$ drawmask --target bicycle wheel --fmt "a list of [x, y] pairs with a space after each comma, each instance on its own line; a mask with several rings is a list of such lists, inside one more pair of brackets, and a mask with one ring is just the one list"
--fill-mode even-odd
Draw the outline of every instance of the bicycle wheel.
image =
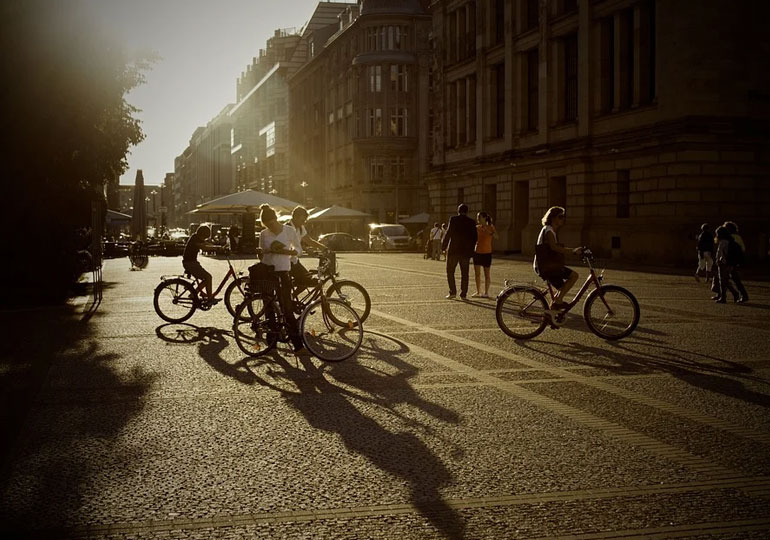
[[[363, 330], [356, 312], [344, 302], [334, 299], [320, 298], [306, 307], [300, 319], [299, 326], [304, 345], [312, 354], [324, 361], [336, 362], [344, 360], [356, 353], [361, 345], [363, 337]], [[346, 321], [340, 325], [335, 321]]]
[[[353, 281], [347, 280], [341, 280], [330, 286], [325, 293], [327, 297], [341, 300], [353, 308], [362, 323], [367, 319], [371, 308], [371, 302], [369, 294], [363, 286]], [[336, 324], [340, 325], [345, 324], [345, 321], [333, 319]], [[334, 313], [330, 313], [330, 316], [334, 317]]]
[[516, 339], [531, 339], [541, 333], [547, 325], [547, 318], [544, 311], [549, 307], [542, 293], [534, 287], [526, 286], [512, 286], [501, 293], [497, 299], [495, 312], [498, 325], [505, 334]]
[[638, 302], [631, 292], [621, 287], [612, 285], [606, 285], [592, 291], [587, 298], [584, 307], [584, 318], [590, 330], [597, 335], [607, 340], [618, 340], [631, 334], [638, 324], [640, 317], [640, 308]]
[[252, 357], [258, 357], [268, 352], [274, 348], [277, 342], [280, 332], [278, 329], [278, 324], [274, 321], [269, 321], [263, 317], [252, 317], [247, 314], [248, 306], [248, 302], [243, 302], [237, 307], [233, 323], [233, 332], [236, 343], [241, 350], [246, 354]]
[[[224, 297], [224, 301], [227, 309], [231, 316], [235, 317], [237, 308], [245, 299], [247, 292], [246, 286], [249, 282], [249, 278], [245, 276], [234, 279], [226, 289]], [[248, 314], [253, 315], [253, 312]]]
[[184, 322], [191, 317], [197, 307], [197, 297], [191, 283], [181, 278], [176, 278], [163, 281], [157, 286], [154, 292], [154, 307], [156, 312], [163, 320], [174, 323]]

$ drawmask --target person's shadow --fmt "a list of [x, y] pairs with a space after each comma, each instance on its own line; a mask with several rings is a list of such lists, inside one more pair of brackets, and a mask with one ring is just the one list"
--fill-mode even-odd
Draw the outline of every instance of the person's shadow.
[[[267, 381], [254, 372], [258, 383], [280, 391], [290, 405], [303, 415], [312, 427], [338, 435], [348, 450], [364, 457], [382, 471], [399, 478], [409, 485], [411, 502], [417, 510], [448, 538], [462, 539], [465, 526], [459, 514], [443, 500], [439, 489], [452, 483], [454, 477], [445, 465], [412, 430], [431, 431], [427, 426], [396, 411], [396, 405], [403, 403], [416, 407], [438, 419], [455, 424], [461, 422], [458, 414], [440, 405], [423, 400], [406, 381], [418, 371], [398, 356], [409, 351], [405, 344], [384, 336], [377, 337], [390, 339], [391, 349], [383, 349], [372, 339], [366, 340], [364, 347], [371, 348], [378, 360], [398, 369], [395, 375], [362, 366], [353, 358], [339, 364], [322, 364], [316, 367], [314, 359], [306, 357], [294, 362], [276, 354], [270, 357], [276, 369], [270, 369], [273, 377], [290, 381], [294, 389], [290, 390], [278, 381]], [[395, 433], [387, 429], [356, 406], [356, 401], [377, 406], [399, 419], [408, 428]], [[331, 377], [340, 383], [335, 385]]]

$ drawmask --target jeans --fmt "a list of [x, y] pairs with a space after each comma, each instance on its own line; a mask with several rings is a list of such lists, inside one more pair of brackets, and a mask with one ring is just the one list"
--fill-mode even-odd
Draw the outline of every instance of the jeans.
[[470, 256], [465, 256], [454, 254], [447, 254], [446, 265], [447, 279], [449, 287], [449, 293], [453, 295], [457, 293], [455, 277], [455, 271], [458, 264], [460, 265], [461, 277], [461, 282], [460, 295], [464, 298], [467, 294], [469, 279], [469, 272]]

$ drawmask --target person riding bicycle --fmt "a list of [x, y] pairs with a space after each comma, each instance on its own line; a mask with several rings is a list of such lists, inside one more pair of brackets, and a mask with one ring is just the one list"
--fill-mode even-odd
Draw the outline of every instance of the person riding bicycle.
[[220, 301], [213, 296], [212, 278], [211, 274], [203, 268], [197, 259], [198, 254], [200, 250], [210, 245], [206, 240], [211, 236], [211, 228], [205, 225], [200, 225], [192, 236], [188, 240], [185, 246], [183, 257], [183, 267], [185, 271], [194, 277], [203, 281], [205, 285], [206, 293], [206, 300], [213, 305]]
[[563, 301], [566, 295], [576, 282], [578, 278], [578, 273], [564, 265], [564, 255], [571, 253], [578, 255], [582, 252], [582, 248], [568, 248], [557, 242], [557, 232], [564, 225], [566, 218], [566, 210], [561, 207], [555, 206], [548, 209], [541, 221], [543, 227], [539, 234], [536, 245], [536, 254], [533, 266], [535, 273], [558, 290], [554, 295], [550, 309], [560, 310], [565, 308], [569, 305]]
[[289, 334], [295, 353], [303, 349], [303, 344], [294, 312], [291, 291], [291, 279], [290, 275], [291, 259], [298, 254], [296, 243], [298, 236], [294, 228], [280, 223], [274, 210], [268, 204], [263, 204], [260, 208], [260, 220], [265, 229], [260, 232], [259, 246], [262, 254], [262, 261], [265, 265], [272, 266], [279, 281], [278, 299], [289, 329]]
[[308, 212], [303, 206], [296, 206], [293, 211], [290, 224], [296, 232], [296, 238], [295, 247], [297, 254], [291, 257], [291, 265], [290, 274], [295, 287], [300, 291], [315, 285], [316, 281], [305, 267], [300, 263], [299, 258], [303, 252], [303, 246], [311, 246], [323, 252], [327, 252], [328, 248], [311, 237], [304, 226], [308, 218]]

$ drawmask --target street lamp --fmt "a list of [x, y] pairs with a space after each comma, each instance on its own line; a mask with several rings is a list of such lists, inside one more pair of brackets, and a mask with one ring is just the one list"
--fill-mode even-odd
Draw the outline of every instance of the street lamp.
[[302, 187], [303, 191], [303, 202], [306, 206], [307, 204], [306, 188], [309, 184], [305, 181], [303, 180], [299, 185]]

